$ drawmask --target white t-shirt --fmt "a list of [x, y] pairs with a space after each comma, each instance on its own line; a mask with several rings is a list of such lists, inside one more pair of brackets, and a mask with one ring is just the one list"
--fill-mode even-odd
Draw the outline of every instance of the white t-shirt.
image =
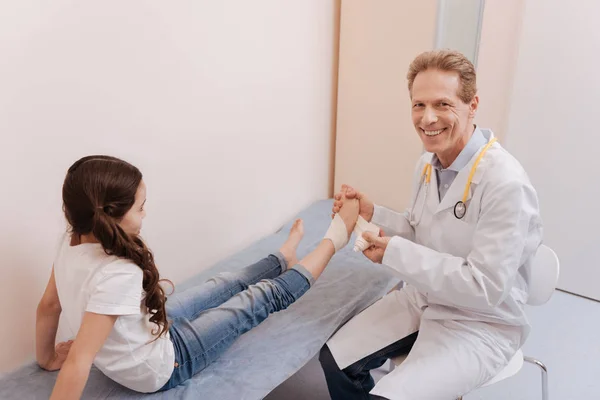
[[152, 335], [152, 331], [156, 331], [157, 325], [149, 321], [150, 315], [143, 306], [142, 270], [131, 261], [107, 255], [100, 244], [82, 244], [70, 247], [70, 235], [66, 234], [59, 247], [54, 264], [55, 279], [65, 323], [73, 334], [78, 333], [85, 311], [108, 315], [119, 315], [111, 332], [94, 360], [94, 365], [107, 376], [118, 383], [135, 391], [149, 393], [160, 389], [169, 379], [174, 368], [174, 349], [168, 333], [155, 341], [156, 336]]

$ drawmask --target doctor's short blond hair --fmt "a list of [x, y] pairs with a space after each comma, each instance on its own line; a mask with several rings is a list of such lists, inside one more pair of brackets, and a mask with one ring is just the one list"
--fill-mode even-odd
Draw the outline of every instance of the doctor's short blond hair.
[[418, 73], [431, 69], [437, 69], [443, 71], [458, 73], [461, 84], [458, 95], [461, 100], [465, 103], [469, 103], [477, 93], [475, 68], [471, 61], [460, 52], [451, 50], [435, 50], [422, 53], [411, 62], [407, 75], [409, 93], [412, 95], [412, 89], [414, 81]]

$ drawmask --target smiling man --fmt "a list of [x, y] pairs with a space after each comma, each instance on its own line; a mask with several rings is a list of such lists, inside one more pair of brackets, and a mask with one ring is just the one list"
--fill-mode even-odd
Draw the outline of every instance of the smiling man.
[[[410, 207], [402, 214], [373, 204], [366, 195], [344, 184], [342, 190], [348, 198], [359, 198], [360, 216], [384, 229], [388, 236], [363, 235], [372, 245], [363, 252], [372, 262], [384, 264], [398, 273], [407, 285], [402, 290], [394, 290], [342, 326], [321, 350], [320, 358], [332, 399], [451, 400], [459, 397], [486, 382], [501, 370], [524, 343], [530, 331], [524, 307], [527, 302], [531, 264], [542, 239], [542, 225], [536, 193], [521, 165], [499, 144], [491, 131], [477, 127], [473, 120], [479, 104], [474, 65], [459, 52], [445, 51], [424, 52], [412, 62], [407, 75], [413, 123], [426, 151], [417, 163]], [[375, 385], [369, 370], [381, 366], [386, 360], [407, 353], [408, 357], [402, 364]], [[337, 193], [333, 213], [340, 211], [342, 194]]]

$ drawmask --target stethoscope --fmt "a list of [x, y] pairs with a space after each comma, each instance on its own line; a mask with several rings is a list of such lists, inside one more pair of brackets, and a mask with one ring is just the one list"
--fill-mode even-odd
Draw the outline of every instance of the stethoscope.
[[[419, 224], [421, 220], [423, 212], [425, 208], [427, 199], [428, 188], [431, 178], [432, 170], [433, 166], [428, 162], [424, 167], [420, 177], [419, 187], [415, 195], [412, 208], [409, 213], [409, 222], [413, 227]], [[476, 171], [477, 166], [480, 161], [489, 148], [497, 141], [497, 138], [492, 138], [479, 154], [472, 167], [468, 178], [462, 199], [455, 204], [454, 209], [454, 216], [458, 219], [462, 219], [466, 213], [466, 203], [473, 177]], [[420, 213], [418, 221], [414, 219], [414, 212], [420, 192], [423, 187], [425, 190], [423, 201], [423, 206]]]

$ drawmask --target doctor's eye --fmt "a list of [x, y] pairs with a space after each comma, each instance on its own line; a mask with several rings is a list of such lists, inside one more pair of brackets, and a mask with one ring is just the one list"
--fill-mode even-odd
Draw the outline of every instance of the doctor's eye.
[[419, 108], [423, 107], [423, 103], [415, 103], [413, 106], [413, 108]]

